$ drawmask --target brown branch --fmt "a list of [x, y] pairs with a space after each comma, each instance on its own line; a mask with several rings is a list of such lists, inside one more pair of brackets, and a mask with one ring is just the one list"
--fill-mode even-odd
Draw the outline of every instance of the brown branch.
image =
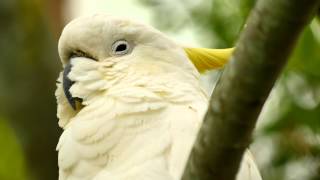
[[251, 139], [251, 135], [256, 123], [257, 118], [268, 95], [276, 80], [284, 66], [291, 52], [300, 33], [316, 12], [319, 6], [320, 0], [309, 0], [305, 1], [297, 0], [260, 0], [257, 3], [248, 20], [246, 28], [242, 34], [235, 51], [235, 53], [230, 63], [226, 68], [220, 80], [215, 89], [202, 127], [188, 161], [182, 180], [234, 180], [239, 167], [243, 153], [250, 143]]

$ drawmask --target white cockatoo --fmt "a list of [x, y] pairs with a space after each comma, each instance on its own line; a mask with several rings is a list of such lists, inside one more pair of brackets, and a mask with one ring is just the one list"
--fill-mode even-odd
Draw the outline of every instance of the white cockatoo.
[[[58, 80], [56, 94], [58, 106], [57, 115], [59, 119], [59, 124], [64, 130], [57, 145], [59, 170], [59, 180], [179, 180], [182, 175], [184, 168], [208, 104], [208, 95], [201, 87], [199, 79], [200, 73], [206, 70], [222, 67], [227, 61], [233, 49], [216, 50], [199, 48], [186, 48], [174, 42], [160, 32], [149, 26], [124, 18], [117, 18], [103, 13], [75, 19], [64, 28], [59, 41], [59, 53], [64, 69]], [[245, 153], [237, 180], [261, 180], [259, 172], [250, 154]]]

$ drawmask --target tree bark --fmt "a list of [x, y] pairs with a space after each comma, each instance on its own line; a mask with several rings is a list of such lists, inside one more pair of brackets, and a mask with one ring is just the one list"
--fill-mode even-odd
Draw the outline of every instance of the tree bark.
[[202, 126], [189, 158], [182, 180], [231, 180], [235, 179], [244, 152], [250, 143], [251, 139], [251, 135], [262, 107], [276, 80], [284, 66], [293, 48], [300, 33], [307, 24], [316, 13], [319, 7], [320, 0], [309, 0], [305, 1], [297, 0], [259, 0], [256, 5], [247, 21], [247, 26], [244, 30], [236, 47], [235, 53], [215, 89], [211, 99], [209, 107]]

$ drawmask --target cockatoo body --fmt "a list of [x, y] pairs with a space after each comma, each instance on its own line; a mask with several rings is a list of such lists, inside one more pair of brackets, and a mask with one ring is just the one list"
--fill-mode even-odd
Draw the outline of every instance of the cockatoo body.
[[[150, 27], [134, 21], [102, 14], [79, 18], [73, 21], [66, 26], [59, 40], [59, 53], [64, 69], [58, 80], [56, 94], [58, 105], [58, 112], [59, 124], [64, 130], [57, 146], [59, 153], [59, 180], [178, 180], [181, 176], [208, 104], [208, 95], [202, 90], [199, 80], [199, 72], [223, 66], [226, 62], [230, 54], [230, 50], [219, 50], [184, 48], [174, 42], [158, 31]], [[260, 176], [250, 154], [245, 154], [241, 169], [238, 175], [238, 180], [259, 180]]]

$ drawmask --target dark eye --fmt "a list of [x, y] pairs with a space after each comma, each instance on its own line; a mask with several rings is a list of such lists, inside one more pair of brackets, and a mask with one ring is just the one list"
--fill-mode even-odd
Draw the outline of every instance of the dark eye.
[[127, 41], [123, 40], [119, 40], [115, 42], [112, 46], [112, 50], [113, 54], [118, 55], [124, 55], [128, 53], [130, 48], [129, 43]]

